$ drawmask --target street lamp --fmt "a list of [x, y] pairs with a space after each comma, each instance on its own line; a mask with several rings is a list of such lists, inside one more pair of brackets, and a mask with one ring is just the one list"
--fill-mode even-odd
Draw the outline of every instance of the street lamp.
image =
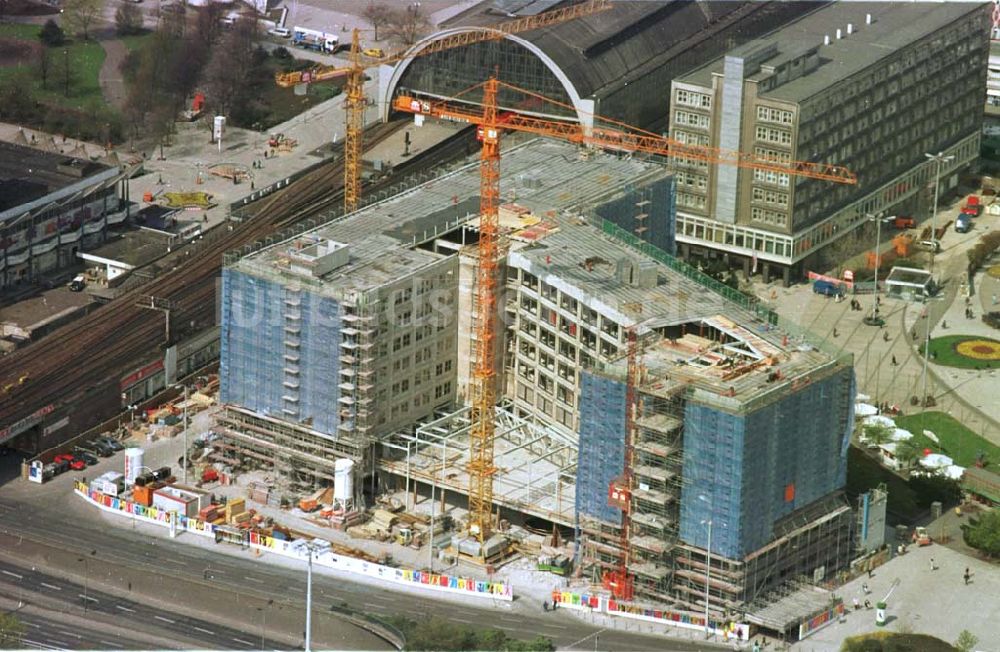
[[[85, 555], [78, 558], [78, 562], [83, 562], [85, 567], [85, 581], [83, 597], [84, 601], [85, 613], [88, 609], [89, 605], [88, 589], [89, 583], [89, 558]], [[90, 556], [96, 556], [96, 549], [90, 551]]]
[[[953, 155], [945, 156], [942, 151], [935, 154], [925, 153], [925, 157], [936, 163], [934, 204], [931, 223], [932, 229], [931, 238], [932, 242], [930, 262], [930, 270], [933, 274], [935, 255], [938, 246], [936, 236], [936, 216], [938, 205], [940, 174], [941, 164], [955, 159]], [[922, 373], [921, 394], [919, 402], [921, 407], [926, 407], [927, 389], [927, 377], [929, 356], [930, 326], [931, 319], [929, 297], [925, 297], [925, 338], [923, 350], [924, 359]]]
[[266, 618], [266, 609], [273, 605], [274, 599], [269, 599], [266, 605], [262, 607], [257, 608], [261, 613], [262, 617], [261, 632], [261, 650], [265, 650], [265, 640]]
[[315, 544], [311, 541], [307, 541], [306, 548], [308, 553], [307, 572], [306, 612], [304, 652], [311, 652], [311, 619], [312, 597], [312, 567], [313, 555], [315, 552]]
[[947, 162], [954, 160], [954, 155], [945, 156], [942, 151], [935, 154], [925, 153], [925, 157], [936, 163], [935, 184], [935, 188], [933, 210], [931, 217], [931, 224], [932, 230], [931, 235], [931, 239], [933, 243], [931, 254], [931, 258], [930, 271], [933, 272], [934, 254], [937, 247], [936, 226], [936, 214], [938, 209], [939, 187], [941, 164]]
[[876, 214], [866, 214], [865, 217], [870, 221], [875, 221], [877, 228], [875, 255], [874, 296], [873, 306], [871, 315], [863, 318], [863, 322], [869, 325], [881, 325], [881, 320], [878, 315], [878, 306], [879, 302], [878, 295], [879, 290], [878, 285], [878, 276], [881, 259], [880, 256], [880, 239], [881, 225], [884, 219], [883, 213]]

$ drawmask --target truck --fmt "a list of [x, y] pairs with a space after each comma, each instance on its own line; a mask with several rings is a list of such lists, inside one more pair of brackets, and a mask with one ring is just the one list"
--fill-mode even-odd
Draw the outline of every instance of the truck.
[[972, 222], [971, 217], [965, 213], [959, 215], [956, 219], [954, 228], [957, 233], [966, 233], [971, 230]]
[[339, 50], [339, 35], [328, 33], [303, 27], [295, 26], [292, 33], [292, 41], [295, 46], [330, 54], [334, 53]]
[[967, 215], [971, 217], [978, 217], [982, 212], [983, 206], [980, 202], [979, 197], [975, 195], [970, 195], [961, 210], [961, 215]]
[[845, 291], [842, 285], [826, 280], [818, 279], [813, 282], [813, 289], [814, 293], [828, 296], [838, 296], [843, 295]]
[[899, 230], [914, 228], [916, 224], [915, 219], [910, 216], [895, 216], [890, 222], [893, 227]]

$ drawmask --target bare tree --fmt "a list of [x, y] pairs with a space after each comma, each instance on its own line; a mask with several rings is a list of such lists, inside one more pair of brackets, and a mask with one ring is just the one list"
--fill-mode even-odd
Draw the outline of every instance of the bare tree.
[[219, 113], [228, 114], [236, 102], [245, 97], [253, 62], [253, 52], [260, 39], [259, 29], [256, 20], [240, 18], [231, 30], [227, 31], [213, 49], [204, 73], [204, 79], [208, 92], [208, 99]]
[[65, 20], [71, 31], [77, 34], [81, 34], [85, 40], [90, 39], [89, 30], [100, 15], [103, 9], [105, 0], [65, 0], [64, 12]]
[[142, 12], [134, 3], [124, 3], [115, 11], [115, 21], [117, 33], [122, 36], [125, 36], [142, 33], [143, 29], [143, 17]]
[[388, 36], [406, 46], [414, 45], [430, 28], [430, 21], [423, 11], [419, 2], [414, 2], [404, 7], [391, 11], [387, 24]]
[[36, 52], [38, 57], [39, 73], [43, 90], [47, 89], [48, 76], [51, 68], [51, 60], [48, 48], [43, 45], [38, 45]]
[[380, 27], [384, 26], [389, 22], [392, 12], [388, 5], [381, 3], [369, 2], [361, 16], [371, 25], [374, 30], [374, 40], [379, 41], [378, 31]]

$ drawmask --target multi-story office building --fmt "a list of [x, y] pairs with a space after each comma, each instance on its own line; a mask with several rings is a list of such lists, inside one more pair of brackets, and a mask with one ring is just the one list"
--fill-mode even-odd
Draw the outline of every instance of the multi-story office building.
[[679, 141], [748, 152], [767, 159], [821, 162], [845, 166], [857, 175], [858, 185], [845, 185], [764, 171], [679, 162], [677, 237], [682, 255], [727, 255], [750, 272], [760, 261], [766, 278], [779, 270], [786, 282], [806, 271], [824, 247], [865, 225], [868, 215], [905, 209], [909, 212], [930, 208], [928, 186], [934, 183], [937, 166], [924, 155], [941, 151], [955, 158], [940, 169], [944, 183], [977, 160], [984, 102], [988, 51], [988, 5], [969, 3], [831, 3], [764, 37], [730, 50], [726, 55], [672, 82], [670, 134]]

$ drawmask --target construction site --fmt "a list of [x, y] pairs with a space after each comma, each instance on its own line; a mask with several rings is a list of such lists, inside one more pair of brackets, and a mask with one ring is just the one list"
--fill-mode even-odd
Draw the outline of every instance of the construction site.
[[[634, 233], [664, 238], [672, 209], [673, 177], [658, 163], [536, 139], [505, 149], [495, 227], [483, 224], [481, 163], [468, 165], [297, 237], [228, 256], [224, 270], [220, 416], [209, 459], [225, 464], [227, 475], [266, 471], [270, 502], [314, 509], [331, 524], [358, 535], [420, 547], [432, 540], [433, 552], [493, 570], [522, 555], [582, 590], [599, 590], [625, 601], [703, 611], [707, 578], [713, 619], [735, 619], [793, 582], [818, 583], [851, 560], [852, 511], [842, 495], [853, 404], [852, 362], [775, 329], [757, 306], [711, 282]], [[488, 508], [477, 512], [477, 443], [483, 428], [475, 400], [484, 389], [491, 393]], [[480, 293], [483, 231], [494, 228], [505, 249], [490, 273], [496, 293], [485, 302]], [[338, 460], [351, 460], [354, 477], [350, 499], [323, 503], [323, 487], [333, 487]], [[496, 333], [482, 333], [479, 313], [489, 305]], [[417, 492], [433, 493], [431, 501], [431, 522]], [[492, 355], [490, 374], [480, 368], [484, 348]], [[374, 514], [381, 514], [364, 534], [357, 528]], [[389, 519], [385, 512], [423, 516]]]

